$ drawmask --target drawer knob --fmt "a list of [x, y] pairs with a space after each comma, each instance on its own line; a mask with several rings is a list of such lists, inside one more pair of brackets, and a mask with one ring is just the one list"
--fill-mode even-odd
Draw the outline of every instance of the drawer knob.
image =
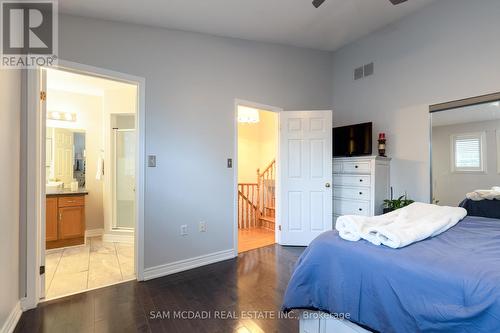
[[364, 209], [360, 208], [357, 210], [361, 211]]
[[359, 192], [359, 195], [362, 195], [363, 193], [364, 192]]
[[356, 170], [359, 166], [357, 165], [355, 165]]
[[363, 182], [363, 179], [358, 180], [361, 182]]

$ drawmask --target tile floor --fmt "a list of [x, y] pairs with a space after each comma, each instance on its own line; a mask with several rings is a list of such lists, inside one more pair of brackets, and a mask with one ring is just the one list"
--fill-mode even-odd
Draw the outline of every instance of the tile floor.
[[128, 280], [135, 279], [134, 266], [134, 244], [103, 242], [101, 237], [92, 237], [87, 240], [87, 244], [83, 246], [46, 251], [46, 299], [50, 299], [69, 294]]

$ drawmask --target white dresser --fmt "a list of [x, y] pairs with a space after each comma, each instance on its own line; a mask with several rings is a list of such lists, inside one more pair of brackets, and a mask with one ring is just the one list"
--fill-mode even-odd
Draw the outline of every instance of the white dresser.
[[367, 156], [363, 157], [333, 158], [333, 211], [334, 225], [338, 217], [342, 215], [359, 215], [370, 216], [382, 214], [383, 204], [383, 200], [388, 199], [390, 195], [390, 158], [375, 156]]

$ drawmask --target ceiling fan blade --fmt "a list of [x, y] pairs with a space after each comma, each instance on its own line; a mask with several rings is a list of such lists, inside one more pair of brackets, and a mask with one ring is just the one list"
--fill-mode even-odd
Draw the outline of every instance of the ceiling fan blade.
[[313, 0], [312, 3], [315, 8], [317, 8], [323, 4], [325, 0]]
[[389, 0], [393, 5], [397, 5], [405, 2], [408, 0]]

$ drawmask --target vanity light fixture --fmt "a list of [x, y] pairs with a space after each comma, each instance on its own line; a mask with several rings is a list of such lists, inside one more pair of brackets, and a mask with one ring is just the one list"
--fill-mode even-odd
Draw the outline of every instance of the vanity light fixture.
[[59, 112], [55, 111], [51, 112], [48, 113], [48, 117], [49, 119], [60, 120], [61, 118], [61, 116]]
[[254, 108], [239, 105], [238, 108], [238, 122], [241, 123], [257, 123], [260, 121], [259, 110]]
[[53, 111], [48, 111], [47, 114], [47, 119], [62, 121], [67, 121], [76, 122], [76, 113], [67, 112]]

